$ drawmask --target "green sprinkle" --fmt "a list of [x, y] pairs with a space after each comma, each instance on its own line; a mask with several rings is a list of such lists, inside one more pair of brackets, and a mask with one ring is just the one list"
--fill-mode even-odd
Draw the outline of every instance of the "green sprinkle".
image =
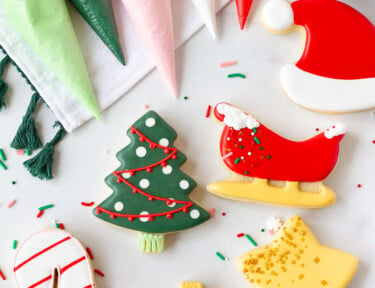
[[268, 155], [267, 158], [270, 159], [272, 158], [271, 155]]
[[188, 96], [186, 96], [185, 95], [184, 100], [188, 100]]
[[226, 259], [220, 252], [216, 252], [216, 254], [221, 260], [226, 261]]
[[13, 181], [11, 182], [13, 186], [14, 185], [16, 184], [16, 181]]
[[260, 141], [255, 135], [254, 140], [257, 144], [260, 144]]
[[246, 77], [244, 74], [240, 73], [235, 73], [231, 74], [226, 75], [228, 76], [226, 77], [231, 78], [239, 77], [245, 79]]
[[256, 133], [257, 133], [257, 128], [253, 128], [253, 132]]
[[13, 250], [17, 249], [17, 242], [18, 244], [17, 240], [14, 240], [13, 243]]
[[261, 232], [265, 232], [265, 229], [261, 229]]
[[243, 149], [243, 146], [241, 145], [238, 147], [241, 149]]
[[55, 226], [56, 228], [60, 228], [59, 222], [58, 224], [56, 221]]
[[3, 161], [6, 161], [6, 157], [2, 148], [0, 148], [0, 156]]
[[31, 150], [29, 149], [26, 150], [26, 155], [29, 156], [31, 155]]
[[256, 248], [258, 246], [256, 242], [249, 236], [251, 235], [246, 234], [245, 236]]
[[245, 171], [246, 176], [248, 174], [250, 173], [247, 171]]
[[234, 162], [234, 164], [238, 164], [240, 162], [240, 158], [236, 158]]
[[0, 166], [5, 170], [7, 170], [7, 166], [0, 160]]
[[40, 210], [44, 210], [54, 207], [54, 204], [48, 204], [50, 205], [46, 205], [38, 208]]
[[263, 147], [259, 147], [259, 150], [263, 150]]

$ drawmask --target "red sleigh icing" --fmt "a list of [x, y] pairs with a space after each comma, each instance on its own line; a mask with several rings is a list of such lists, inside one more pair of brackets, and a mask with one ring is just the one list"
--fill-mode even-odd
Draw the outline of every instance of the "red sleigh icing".
[[[337, 124], [317, 135], [307, 140], [298, 142], [286, 139], [264, 126], [250, 115], [227, 103], [219, 103], [214, 110], [214, 114], [217, 119], [225, 124], [220, 141], [220, 155], [223, 161], [232, 173], [233, 177], [229, 179], [208, 185], [208, 191], [223, 197], [249, 201], [264, 202], [282, 205], [308, 207], [320, 207], [332, 204], [335, 200], [335, 194], [321, 183], [333, 170], [337, 162], [340, 142], [345, 134], [345, 127], [341, 124]], [[300, 183], [317, 183], [312, 192], [301, 189]], [[284, 184], [277, 187], [268, 184], [270, 180], [279, 182], [284, 180]]]
[[[215, 107], [214, 114], [219, 121], [224, 121], [225, 117], [242, 117], [244, 122], [246, 117], [252, 119], [250, 127], [246, 127], [238, 130], [230, 126], [226, 125], [222, 133], [220, 144], [220, 152], [224, 162], [231, 171], [241, 175], [269, 179], [285, 181], [314, 182], [321, 181], [328, 177], [334, 168], [338, 158], [339, 148], [339, 144], [345, 133], [345, 131], [342, 125], [334, 126], [319, 134], [307, 140], [299, 142], [286, 139], [272, 131], [250, 116], [234, 107], [224, 103], [220, 103]], [[219, 112], [218, 106], [226, 111], [226, 115]]]

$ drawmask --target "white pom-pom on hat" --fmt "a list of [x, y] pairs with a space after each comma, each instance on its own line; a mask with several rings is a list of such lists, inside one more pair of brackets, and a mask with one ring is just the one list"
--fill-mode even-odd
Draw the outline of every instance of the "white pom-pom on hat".
[[287, 30], [294, 26], [294, 14], [290, 3], [286, 0], [270, 0], [264, 7], [262, 11], [262, 17], [265, 24], [269, 28], [278, 31]]
[[344, 124], [340, 123], [336, 123], [336, 124], [324, 131], [324, 135], [327, 139], [331, 139], [337, 136], [342, 135], [346, 133], [346, 127]]
[[256, 119], [237, 108], [230, 105], [226, 103], [221, 103], [216, 106], [216, 110], [221, 114], [225, 116], [223, 120], [224, 124], [238, 131], [244, 128], [252, 129], [260, 126], [260, 124]]

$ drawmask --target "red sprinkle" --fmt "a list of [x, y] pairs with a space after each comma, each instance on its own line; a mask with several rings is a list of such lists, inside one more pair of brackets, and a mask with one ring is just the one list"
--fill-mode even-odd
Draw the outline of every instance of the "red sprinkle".
[[209, 210], [211, 217], [212, 218], [214, 218], [215, 210], [216, 209], [212, 208]]
[[246, 234], [242, 233], [238, 233], [240, 234], [237, 234], [238, 239], [239, 238], [244, 236]]
[[37, 216], [35, 217], [39, 218], [43, 215], [44, 211], [45, 210], [39, 210]]
[[93, 269], [95, 270], [93, 271], [102, 277], [104, 277], [104, 273], [97, 269]]
[[63, 230], [64, 230], [64, 226], [63, 223], [59, 223], [59, 228]]
[[5, 281], [6, 279], [6, 278], [2, 271], [0, 269], [0, 277], [3, 278], [1, 279]]
[[373, 140], [372, 143], [375, 144], [375, 140]]
[[211, 110], [211, 105], [208, 105], [206, 113], [206, 118], [209, 118]]
[[92, 253], [89, 247], [86, 247], [86, 250], [91, 260], [95, 259], [94, 258]]
[[320, 131], [320, 129], [318, 128], [316, 128], [315, 131]]
[[89, 207], [94, 205], [94, 202], [81, 202], [81, 205], [84, 206]]
[[358, 184], [357, 187], [360, 188], [363, 186], [360, 184]]
[[224, 212], [223, 211], [222, 216], [226, 216], [226, 213]]

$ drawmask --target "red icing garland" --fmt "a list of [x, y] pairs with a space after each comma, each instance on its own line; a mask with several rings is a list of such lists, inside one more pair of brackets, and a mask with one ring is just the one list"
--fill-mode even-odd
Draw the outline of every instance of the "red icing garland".
[[110, 211], [99, 206], [96, 209], [96, 213], [99, 214], [103, 212], [110, 215], [111, 218], [120, 217], [124, 218], [127, 217], [131, 222], [136, 218], [149, 218], [150, 221], [152, 221], [154, 217], [165, 216], [166, 214], [167, 218], [172, 218], [175, 213], [182, 211], [186, 213], [188, 212], [188, 208], [192, 206], [194, 202], [187, 201], [183, 201], [165, 198], [160, 197], [152, 195], [138, 188], [122, 177], [122, 173], [128, 173], [133, 176], [135, 172], [145, 170], [150, 173], [152, 172], [152, 168], [159, 165], [165, 168], [166, 162], [170, 159], [176, 159], [177, 149], [160, 145], [152, 141], [144, 135], [137, 129], [131, 125], [130, 133], [139, 135], [141, 143], [145, 141], [149, 143], [151, 149], [158, 148], [163, 149], [166, 154], [170, 154], [166, 158], [156, 163], [143, 167], [134, 169], [118, 171], [112, 172], [118, 179], [116, 180], [120, 183], [123, 182], [133, 189], [133, 193], [139, 193], [149, 198], [150, 201], [157, 200], [167, 202], [167, 206], [172, 204], [170, 203], [185, 204], [187, 205], [171, 211], [152, 214], [143, 215], [135, 214], [124, 214]]

